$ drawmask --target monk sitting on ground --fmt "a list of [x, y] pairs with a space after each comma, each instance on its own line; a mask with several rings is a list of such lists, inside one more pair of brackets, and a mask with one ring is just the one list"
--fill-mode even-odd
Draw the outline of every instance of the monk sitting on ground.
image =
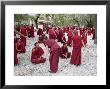
[[25, 53], [26, 52], [25, 45], [22, 40], [21, 42], [21, 39], [18, 39], [17, 44], [16, 42], [16, 47], [17, 53]]
[[60, 53], [60, 57], [63, 58], [70, 58], [71, 54], [71, 52], [68, 52], [67, 43], [64, 43], [62, 47], [61, 48]]
[[43, 63], [47, 60], [41, 56], [45, 53], [44, 52], [43, 49], [38, 45], [40, 44], [36, 42], [34, 45], [36, 46], [32, 49], [31, 60], [31, 62], [36, 64]]

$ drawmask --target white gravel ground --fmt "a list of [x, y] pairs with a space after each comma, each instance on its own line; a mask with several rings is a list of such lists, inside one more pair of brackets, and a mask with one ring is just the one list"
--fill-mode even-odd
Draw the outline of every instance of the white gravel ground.
[[[36, 37], [32, 38], [27, 38], [27, 40], [26, 53], [20, 54], [18, 54], [19, 64], [15, 66], [14, 67], [14, 75], [17, 76], [96, 76], [97, 74], [97, 45], [93, 43], [92, 36], [88, 36], [88, 42], [86, 46], [82, 48], [82, 64], [80, 66], [76, 67], [75, 65], [71, 65], [70, 62], [70, 58], [68, 59], [61, 59], [60, 57], [59, 62], [58, 72], [56, 73], [50, 73], [49, 70], [50, 70], [49, 65], [49, 54], [48, 52], [44, 52], [46, 53], [46, 57], [47, 59], [45, 63], [37, 64], [32, 64], [30, 60], [31, 55], [31, 51], [34, 46], [34, 44], [37, 40], [38, 37], [37, 36], [35, 32]], [[68, 47], [69, 51], [72, 51], [72, 47]], [[57, 43], [61, 46], [63, 45], [61, 43]]]

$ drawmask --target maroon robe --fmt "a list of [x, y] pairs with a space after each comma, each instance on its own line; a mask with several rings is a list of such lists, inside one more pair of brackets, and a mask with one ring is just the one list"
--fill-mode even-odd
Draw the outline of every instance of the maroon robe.
[[68, 33], [68, 42], [67, 43], [70, 47], [72, 45], [72, 41], [73, 33], [72, 35], [73, 31], [71, 30], [69, 30]]
[[18, 39], [14, 38], [14, 64], [18, 64], [18, 60], [17, 55], [16, 44], [17, 40]]
[[30, 28], [30, 37], [34, 37], [34, 27], [32, 25]]
[[77, 35], [73, 36], [73, 47], [71, 59], [70, 63], [73, 64], [77, 65], [81, 64], [81, 50], [82, 44], [81, 37]]
[[39, 36], [43, 34], [43, 31], [40, 27], [38, 31], [37, 30], [37, 35], [39, 35]]
[[17, 53], [21, 52], [19, 53], [25, 53], [26, 51], [24, 43], [21, 41], [19, 42], [17, 42], [16, 45]]
[[49, 60], [50, 64], [50, 70], [55, 73], [57, 72], [58, 68], [59, 59], [60, 53], [60, 47], [54, 39], [48, 39], [45, 41], [44, 42], [50, 49], [50, 56]]
[[[26, 27], [21, 27], [21, 32], [20, 30], [21, 34], [23, 34], [25, 36], [27, 36], [27, 32]], [[22, 36], [20, 36], [21, 40], [24, 44], [26, 47], [26, 38]]]
[[59, 28], [58, 40], [58, 42], [61, 42], [63, 34], [63, 30]]
[[49, 38], [52, 39], [56, 39], [56, 35], [54, 29], [49, 29], [48, 34], [49, 32]]
[[36, 64], [43, 63], [47, 60], [46, 59], [42, 57], [41, 57], [44, 53], [43, 49], [40, 47], [34, 47], [32, 50], [31, 58], [31, 62]]
[[71, 56], [71, 52], [68, 52], [68, 48], [63, 46], [62, 45], [60, 52], [60, 57], [63, 58], [69, 58]]

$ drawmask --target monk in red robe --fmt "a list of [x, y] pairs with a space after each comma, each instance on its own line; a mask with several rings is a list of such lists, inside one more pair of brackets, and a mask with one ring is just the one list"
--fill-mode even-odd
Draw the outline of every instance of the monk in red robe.
[[50, 56], [49, 60], [50, 64], [50, 69], [52, 73], [56, 73], [58, 69], [59, 58], [60, 54], [60, 47], [54, 39], [46, 39], [46, 38], [43, 40], [44, 42], [48, 47], [49, 49], [50, 47]]
[[43, 34], [43, 31], [40, 27], [37, 32], [37, 36], [38, 34], [39, 36]]
[[[20, 33], [24, 35], [25, 36], [27, 36], [27, 31], [25, 26], [22, 26], [20, 30]], [[24, 44], [26, 47], [26, 38], [22, 36], [20, 36], [21, 40]]]
[[58, 37], [58, 42], [61, 42], [63, 35], [63, 30], [60, 28], [58, 28], [59, 32], [58, 36], [57, 39]]
[[51, 30], [50, 28], [48, 32], [49, 34], [49, 38], [52, 39], [56, 39], [56, 34], [55, 33], [54, 26]]
[[44, 52], [43, 50], [40, 46], [39, 48], [39, 44], [37, 42], [34, 44], [35, 46], [32, 50], [31, 58], [31, 62], [36, 64], [43, 63], [47, 60], [41, 56], [45, 53]]
[[24, 43], [20, 40], [22, 39], [18, 39], [17, 43], [16, 44], [17, 53], [25, 53], [26, 51]]
[[72, 39], [73, 41], [73, 47], [72, 54], [71, 58], [70, 63], [76, 65], [80, 65], [81, 63], [81, 51], [82, 45], [82, 41], [80, 36], [77, 35], [79, 34], [75, 31]]
[[18, 64], [18, 60], [17, 55], [16, 45], [17, 41], [16, 34], [14, 32], [14, 63], [15, 65]]
[[71, 47], [72, 43], [73, 31], [70, 29], [68, 32], [68, 42], [67, 43], [69, 47], [70, 45]]
[[34, 37], [34, 27], [32, 23], [32, 26], [30, 28], [30, 37]]
[[70, 58], [71, 54], [71, 52], [68, 52], [67, 43], [64, 43], [62, 47], [61, 48], [60, 53], [60, 57], [63, 58]]

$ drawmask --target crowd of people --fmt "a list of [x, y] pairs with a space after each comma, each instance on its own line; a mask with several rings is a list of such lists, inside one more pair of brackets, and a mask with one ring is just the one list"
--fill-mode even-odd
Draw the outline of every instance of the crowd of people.
[[[33, 23], [30, 27], [30, 25], [17, 25], [13, 28], [15, 29], [14, 32], [14, 63], [15, 65], [19, 64], [18, 61], [17, 54], [20, 53], [25, 53], [26, 51], [26, 38], [29, 37], [35, 37], [35, 34], [33, 33], [37, 32], [38, 38], [38, 39], [34, 45], [34, 48], [32, 48], [31, 59], [29, 59], [30, 61], [31, 62], [35, 64], [44, 63], [49, 59], [50, 67], [50, 72], [55, 73], [58, 71], [59, 57], [63, 58], [61, 59], [66, 59], [70, 58], [70, 64], [78, 66], [81, 65], [81, 48], [87, 44], [87, 37], [91, 35], [93, 35], [93, 41], [95, 38], [95, 29], [94, 27], [90, 28], [86, 27], [70, 26], [61, 27], [53, 26], [46, 26], [44, 23], [43, 28], [34, 29]], [[50, 55], [48, 59], [47, 59], [42, 55], [46, 55], [46, 53], [44, 49], [40, 44], [44, 45]], [[72, 48], [72, 52], [69, 52], [68, 50], [68, 46]], [[61, 42], [61, 44], [64, 44], [60, 47], [58, 43], [58, 42]], [[67, 40], [66, 38], [66, 34], [68, 38]]]

